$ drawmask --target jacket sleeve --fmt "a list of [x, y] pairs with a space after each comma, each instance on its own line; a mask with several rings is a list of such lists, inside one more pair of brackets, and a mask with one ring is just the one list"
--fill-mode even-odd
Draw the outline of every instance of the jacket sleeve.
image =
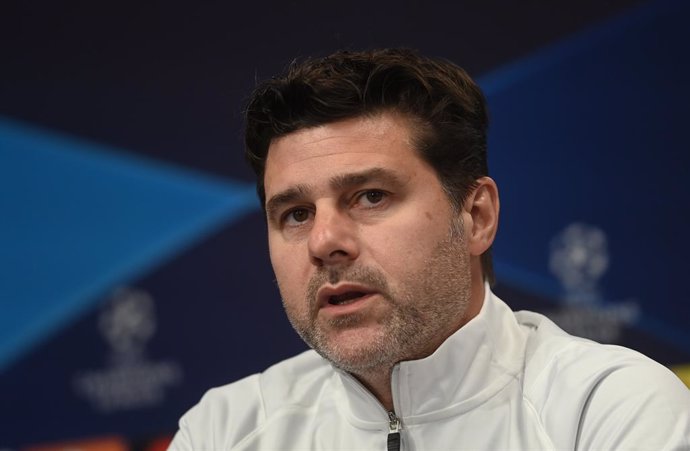
[[183, 417], [179, 423], [179, 428], [168, 448], [168, 451], [193, 451], [194, 448], [192, 446], [189, 435], [189, 430]]
[[264, 414], [258, 375], [253, 375], [231, 384], [209, 390], [202, 398], [199, 403], [186, 412], [179, 421], [179, 428], [167, 451], [193, 451], [230, 449], [260, 426], [263, 422]]
[[602, 378], [590, 394], [582, 412], [576, 442], [576, 450], [653, 450], [686, 451], [690, 450], [690, 390], [670, 371], [664, 367], [650, 361], [617, 368]]

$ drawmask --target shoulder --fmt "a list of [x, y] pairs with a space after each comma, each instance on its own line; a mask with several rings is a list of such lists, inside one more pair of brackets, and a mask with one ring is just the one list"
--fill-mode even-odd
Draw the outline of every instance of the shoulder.
[[662, 366], [640, 353], [624, 347], [613, 345], [605, 345], [586, 339], [570, 335], [561, 329], [545, 316], [531, 312], [517, 312], [516, 316], [520, 325], [526, 332], [527, 337], [525, 355], [525, 387], [537, 391], [548, 379], [549, 385], [575, 381], [582, 383], [588, 381], [592, 384], [619, 370], [632, 367], [641, 367], [653, 370], [665, 370]]
[[[616, 392], [628, 392], [637, 391], [641, 388], [663, 392], [665, 388], [676, 394], [679, 389], [683, 395], [689, 391], [670, 370], [642, 354], [631, 349], [615, 345], [605, 345], [586, 339], [569, 335], [543, 315], [530, 312], [517, 312], [516, 316], [521, 327], [527, 331], [527, 338], [525, 354], [525, 374], [524, 385], [525, 389], [536, 396], [538, 392], [563, 385], [579, 387], [578, 391], [590, 392], [594, 390], [599, 391], [611, 381], [623, 375], [627, 377], [625, 384], [609, 388]], [[655, 382], [668, 382], [662, 388]]]
[[318, 391], [313, 388], [327, 384], [333, 373], [333, 369], [326, 361], [313, 351], [307, 351], [299, 355], [276, 364], [264, 371], [220, 387], [213, 388], [206, 392], [198, 404], [191, 408], [180, 420], [180, 427], [170, 450], [197, 449], [213, 446], [229, 448], [262, 427], [272, 415], [281, 415], [281, 410], [307, 408], [318, 401]]
[[619, 346], [601, 344], [567, 334], [545, 317], [530, 312], [520, 312], [516, 314], [521, 325], [528, 330], [523, 393], [541, 419], [546, 429], [553, 434], [570, 437], [570, 442], [562, 445], [584, 449], [611, 449], [633, 444], [641, 449], [663, 449], [670, 443], [687, 445], [690, 434], [690, 392], [670, 370], [636, 351]]

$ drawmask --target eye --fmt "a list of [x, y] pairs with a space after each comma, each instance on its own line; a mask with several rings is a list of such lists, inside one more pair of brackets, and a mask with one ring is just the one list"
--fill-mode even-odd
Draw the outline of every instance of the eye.
[[362, 193], [359, 197], [359, 201], [366, 205], [374, 205], [378, 204], [384, 200], [386, 193], [382, 191], [378, 190], [369, 190]]
[[295, 226], [300, 224], [308, 220], [310, 215], [309, 209], [303, 208], [296, 208], [289, 211], [284, 215], [283, 220], [284, 223], [289, 226]]

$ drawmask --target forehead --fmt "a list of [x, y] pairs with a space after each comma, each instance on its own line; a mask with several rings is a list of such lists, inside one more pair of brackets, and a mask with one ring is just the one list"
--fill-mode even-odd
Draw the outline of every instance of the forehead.
[[286, 189], [292, 185], [317, 183], [321, 178], [328, 179], [339, 173], [358, 172], [371, 167], [380, 167], [395, 171], [414, 172], [416, 166], [428, 166], [417, 154], [413, 141], [413, 129], [412, 122], [404, 117], [389, 112], [371, 117], [361, 117], [335, 122], [297, 131], [274, 140], [269, 147], [264, 181], [267, 197], [278, 191]]

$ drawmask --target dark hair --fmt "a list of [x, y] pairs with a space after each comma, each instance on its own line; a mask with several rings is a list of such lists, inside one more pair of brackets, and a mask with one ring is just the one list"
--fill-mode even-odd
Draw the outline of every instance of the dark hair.
[[[429, 58], [407, 49], [386, 49], [360, 52], [341, 51], [327, 57], [293, 62], [284, 74], [259, 84], [250, 97], [246, 111], [245, 155], [257, 176], [257, 190], [261, 203], [265, 204], [264, 174], [267, 155], [272, 140], [298, 130], [355, 117], [393, 111], [408, 117], [414, 125], [413, 134], [419, 155], [434, 168], [454, 207], [459, 208], [479, 177], [488, 175], [486, 140], [488, 121], [485, 99], [480, 89], [464, 70], [446, 60]], [[482, 257], [482, 265], [485, 279], [494, 282], [490, 253], [488, 249]]]

